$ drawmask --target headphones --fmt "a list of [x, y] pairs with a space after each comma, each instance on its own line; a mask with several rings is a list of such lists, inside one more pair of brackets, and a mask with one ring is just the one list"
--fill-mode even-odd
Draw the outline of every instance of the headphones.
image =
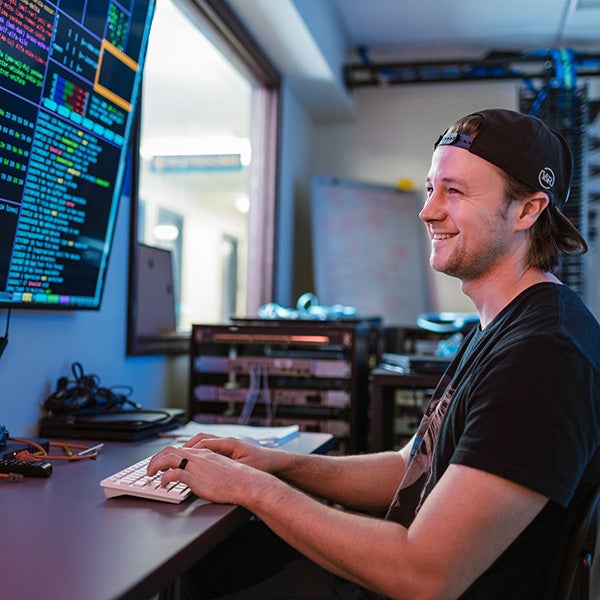
[[57, 382], [56, 389], [45, 401], [44, 406], [47, 411], [54, 414], [63, 414], [85, 412], [108, 412], [122, 409], [126, 403], [140, 410], [140, 405], [131, 401], [125, 394], [120, 394], [99, 385], [99, 378], [95, 375], [86, 375], [80, 362], [74, 362], [72, 366], [73, 380], [66, 377], [60, 377]]

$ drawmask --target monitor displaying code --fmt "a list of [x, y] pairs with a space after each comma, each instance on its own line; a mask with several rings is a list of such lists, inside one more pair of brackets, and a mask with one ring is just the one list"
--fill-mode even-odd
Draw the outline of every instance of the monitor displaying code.
[[128, 142], [140, 83], [141, 71], [154, 5], [152, 0], [55, 0], [2, 0], [0, 8], [0, 306], [98, 309], [100, 305], [126, 163]]

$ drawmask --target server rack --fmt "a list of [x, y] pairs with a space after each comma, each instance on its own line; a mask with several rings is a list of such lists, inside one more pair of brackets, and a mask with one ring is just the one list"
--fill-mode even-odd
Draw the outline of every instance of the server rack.
[[[549, 126], [559, 132], [566, 139], [573, 153], [573, 170], [569, 200], [562, 210], [587, 241], [589, 239], [590, 211], [588, 176], [589, 172], [588, 156], [589, 150], [588, 128], [589, 120], [589, 103], [587, 86], [571, 87], [556, 84], [556, 86], [545, 86], [539, 90], [524, 88], [520, 89], [519, 98], [520, 108], [523, 112], [537, 116]], [[564, 255], [556, 273], [562, 282], [568, 285], [583, 298], [587, 298], [587, 255]]]
[[359, 452], [367, 449], [368, 420], [368, 378], [370, 370], [377, 364], [379, 331], [376, 324], [369, 322], [330, 322], [310, 321], [240, 320], [228, 325], [198, 324], [192, 325], [189, 401], [189, 418], [206, 423], [236, 423], [272, 426], [298, 424], [301, 431], [330, 432], [334, 437], [336, 450], [343, 452]]

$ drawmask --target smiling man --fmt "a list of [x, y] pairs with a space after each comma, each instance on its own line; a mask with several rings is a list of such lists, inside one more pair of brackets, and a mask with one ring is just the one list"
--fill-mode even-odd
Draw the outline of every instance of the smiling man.
[[[186, 577], [184, 589], [189, 598], [225, 598], [229, 600], [360, 600], [384, 597], [396, 599], [530, 600], [554, 598], [555, 576], [560, 570], [560, 552], [564, 547], [569, 507], [600, 482], [600, 326], [578, 296], [554, 275], [562, 254], [586, 251], [585, 241], [561, 211], [568, 197], [572, 168], [571, 152], [562, 137], [535, 118], [503, 109], [484, 110], [459, 120], [436, 143], [427, 182], [427, 198], [420, 215], [431, 237], [431, 267], [458, 278], [480, 314], [480, 325], [471, 330], [442, 378], [414, 438], [402, 451], [355, 456], [305, 456], [251, 445], [238, 440], [198, 436], [184, 448], [167, 448], [152, 459], [148, 472], [164, 471], [163, 484], [179, 479], [201, 496], [216, 502], [242, 504], [259, 518], [263, 534], [235, 535], [198, 564]], [[368, 510], [386, 509], [385, 519], [338, 509], [335, 505]]]

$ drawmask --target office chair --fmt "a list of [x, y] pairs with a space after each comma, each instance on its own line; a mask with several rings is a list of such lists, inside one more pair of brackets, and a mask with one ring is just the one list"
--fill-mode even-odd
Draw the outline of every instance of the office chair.
[[[600, 486], [594, 487], [577, 507], [563, 559], [559, 567], [560, 572], [555, 600], [597, 600], [600, 589], [600, 548], [596, 544], [598, 535], [600, 514]], [[592, 595], [591, 588], [596, 587], [594, 598]]]

